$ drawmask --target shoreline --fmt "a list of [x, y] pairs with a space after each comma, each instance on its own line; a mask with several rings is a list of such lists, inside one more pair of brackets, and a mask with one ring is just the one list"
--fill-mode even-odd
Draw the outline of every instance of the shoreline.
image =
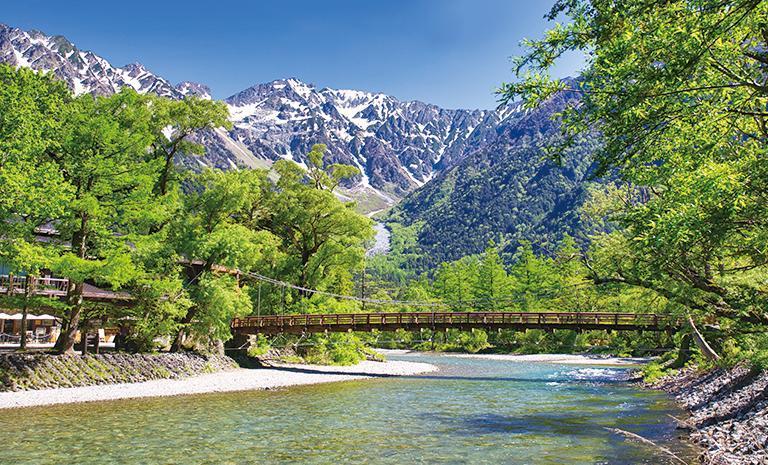
[[480, 359], [500, 361], [550, 363], [570, 365], [590, 365], [613, 366], [638, 366], [650, 362], [653, 358], [629, 357], [623, 357], [592, 355], [574, 354], [479, 354], [463, 353], [441, 352], [431, 352], [415, 351], [399, 349], [377, 349], [375, 350], [384, 354], [395, 354], [399, 355], [418, 354], [437, 354], [448, 357]]
[[690, 432], [689, 440], [701, 449], [700, 462], [707, 465], [754, 465], [768, 462], [768, 372], [753, 369], [747, 364], [740, 364], [728, 369], [720, 368], [700, 370], [694, 367], [688, 367], [669, 374], [652, 383], [643, 383], [644, 387], [663, 391], [670, 395], [689, 414], [688, 418], [678, 420], [678, 428]]
[[437, 371], [437, 366], [420, 362], [394, 361], [380, 362], [365, 361], [353, 366], [332, 366], [285, 364], [275, 364], [271, 367], [250, 369], [237, 368], [177, 379], [158, 379], [135, 383], [127, 383], [34, 390], [0, 392], [0, 409], [11, 409], [43, 406], [153, 397], [161, 397], [228, 392], [267, 390], [296, 386], [356, 380], [417, 375]]

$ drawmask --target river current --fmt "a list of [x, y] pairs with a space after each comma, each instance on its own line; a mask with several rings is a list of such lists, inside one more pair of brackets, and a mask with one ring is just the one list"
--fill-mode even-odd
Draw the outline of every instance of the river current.
[[423, 355], [396, 355], [388, 358], [434, 363], [440, 367], [440, 372], [405, 378], [389, 378], [287, 388], [282, 390], [119, 401], [0, 411], [3, 445], [0, 449], [0, 464], [102, 464], [106, 463], [177, 464], [533, 464], [675, 464], [666, 454], [644, 443], [628, 440], [611, 429], [616, 428], [636, 433], [667, 448], [688, 461], [695, 452], [680, 438], [669, 415], [683, 415], [664, 394], [641, 390], [626, 383], [624, 369]]

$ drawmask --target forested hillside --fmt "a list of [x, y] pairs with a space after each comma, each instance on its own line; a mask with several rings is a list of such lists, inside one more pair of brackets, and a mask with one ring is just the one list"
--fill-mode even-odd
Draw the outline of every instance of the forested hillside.
[[490, 144], [476, 151], [452, 168], [441, 173], [429, 183], [405, 198], [388, 217], [388, 221], [409, 226], [417, 225], [417, 242], [425, 257], [418, 266], [428, 267], [466, 255], [481, 253], [492, 240], [505, 252], [513, 252], [522, 240], [529, 240], [539, 248], [550, 249], [567, 233], [583, 243], [587, 239], [577, 211], [585, 199], [591, 168], [590, 155], [597, 141], [589, 135], [583, 136], [568, 150], [559, 165], [547, 156], [546, 149], [561, 141], [561, 132], [553, 115], [575, 101], [574, 94], [558, 94], [540, 107], [526, 112], [522, 117], [510, 118], [497, 129]]

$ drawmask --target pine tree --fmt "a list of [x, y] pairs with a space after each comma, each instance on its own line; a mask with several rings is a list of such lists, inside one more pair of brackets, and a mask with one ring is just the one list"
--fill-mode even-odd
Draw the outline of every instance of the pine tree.
[[477, 268], [477, 278], [474, 284], [473, 295], [474, 305], [478, 310], [495, 311], [502, 311], [509, 308], [510, 288], [509, 278], [505, 270], [498, 249], [491, 244], [482, 255]]

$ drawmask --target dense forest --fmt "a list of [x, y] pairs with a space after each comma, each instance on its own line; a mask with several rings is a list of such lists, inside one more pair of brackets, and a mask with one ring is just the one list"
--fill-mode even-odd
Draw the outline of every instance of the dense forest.
[[522, 112], [518, 105], [514, 114], [501, 123], [493, 143], [470, 154], [452, 167], [442, 172], [423, 187], [410, 194], [387, 215], [385, 221], [419, 229], [416, 239], [425, 259], [413, 265], [424, 271], [443, 262], [482, 252], [492, 240], [506, 253], [513, 253], [523, 241], [530, 241], [539, 249], [553, 249], [566, 233], [585, 245], [589, 232], [579, 217], [579, 210], [586, 198], [590, 185], [602, 182], [592, 178], [593, 166], [591, 155], [598, 141], [594, 134], [586, 134], [568, 150], [559, 164], [549, 158], [548, 149], [563, 140], [556, 114], [578, 101], [578, 96], [571, 94], [557, 94], [535, 109]]

